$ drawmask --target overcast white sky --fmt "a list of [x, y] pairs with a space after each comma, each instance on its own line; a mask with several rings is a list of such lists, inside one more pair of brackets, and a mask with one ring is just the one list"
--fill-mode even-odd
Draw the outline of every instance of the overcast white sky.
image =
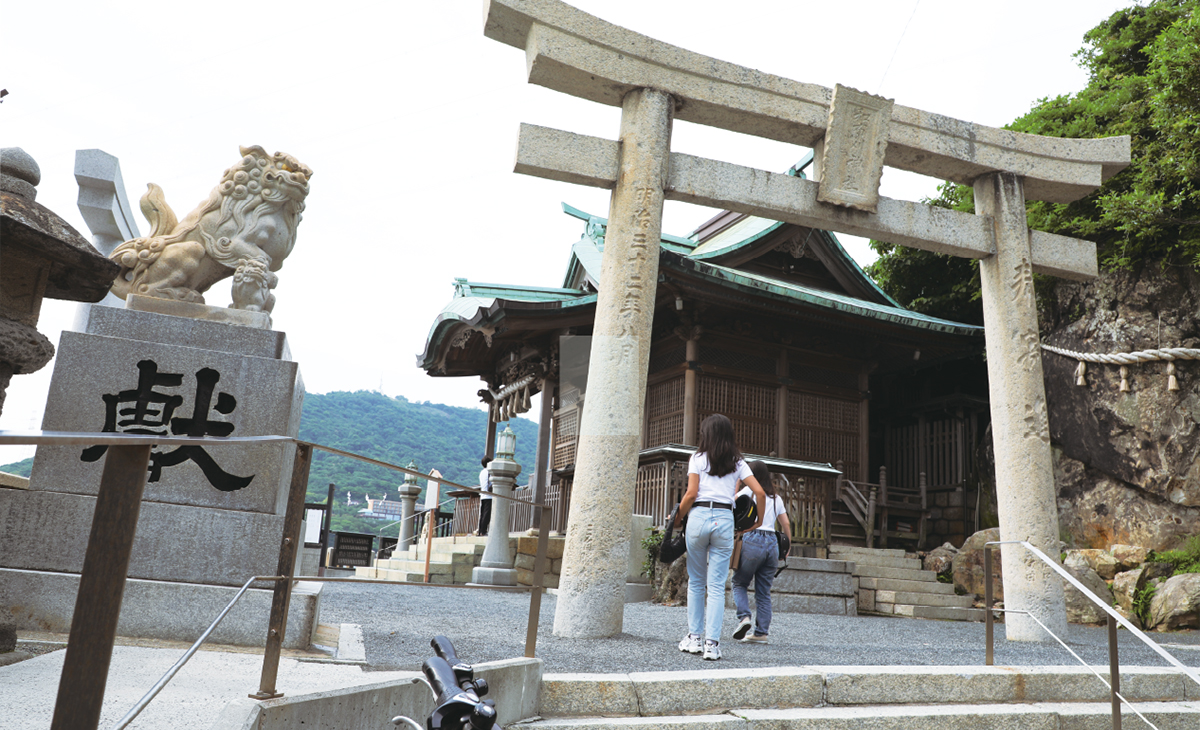
[[[526, 84], [523, 53], [482, 36], [482, 0], [458, 0], [319, 3], [211, 0], [204, 3], [75, 1], [7, 3], [0, 21], [0, 85], [11, 93], [0, 106], [0, 146], [22, 146], [43, 170], [37, 199], [90, 237], [77, 209], [73, 165], [75, 149], [100, 148], [118, 157], [134, 210], [147, 182], [160, 183], [180, 219], [204, 199], [244, 144], [292, 153], [315, 171], [296, 248], [281, 271], [273, 323], [287, 335], [309, 392], [374, 389], [411, 399], [478, 407], [479, 380], [430, 378], [414, 365], [433, 319], [452, 296], [453, 278], [560, 287], [570, 246], [582, 233], [581, 223], [560, 213], [560, 200], [606, 217], [609, 192], [516, 175], [511, 171], [518, 124], [526, 122], [609, 138], [616, 138], [620, 111]], [[956, 0], [737, 0], [574, 0], [573, 4], [601, 18], [694, 51], [797, 80], [831, 87], [837, 83], [893, 98], [900, 104], [998, 127], [1023, 114], [1040, 98], [1078, 91], [1087, 81], [1073, 57], [1086, 31], [1127, 3], [1116, 0], [1007, 0], [991, 3]], [[806, 149], [678, 122], [672, 149], [780, 172], [804, 156]], [[13, 377], [0, 427], [38, 429], [53, 363], [38, 373]], [[885, 169], [882, 194], [912, 200], [935, 194], [936, 180]], [[684, 236], [715, 211], [668, 201], [663, 231]], [[54, 341], [72, 319], [75, 304], [46, 300], [38, 328]], [[33, 450], [0, 446], [0, 465], [30, 455]], [[841, 237], [861, 263], [871, 260], [864, 241]], [[228, 281], [210, 289], [208, 304], [228, 304]]]

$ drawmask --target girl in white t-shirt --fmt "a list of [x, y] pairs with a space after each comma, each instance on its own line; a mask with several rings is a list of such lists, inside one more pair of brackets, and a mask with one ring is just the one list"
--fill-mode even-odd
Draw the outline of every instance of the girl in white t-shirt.
[[[765, 464], [755, 460], [749, 466], [767, 495], [765, 506], [760, 512], [762, 518], [760, 527], [746, 532], [742, 539], [742, 550], [739, 565], [733, 576], [732, 589], [738, 621], [732, 637], [746, 643], [766, 643], [772, 615], [771, 589], [778, 566], [778, 543], [774, 532], [777, 520], [782, 530], [790, 534], [791, 527], [782, 498], [777, 494]], [[756, 611], [752, 622], [747, 591], [752, 579], [755, 587]], [[750, 489], [743, 489], [739, 494], [750, 494]], [[747, 637], [752, 627], [754, 633]]]
[[681, 651], [702, 655], [707, 660], [720, 660], [719, 642], [724, 614], [725, 588], [734, 542], [733, 506], [738, 486], [745, 483], [756, 497], [759, 516], [764, 512], [765, 493], [745, 462], [736, 444], [731, 422], [724, 415], [714, 414], [705, 419], [700, 426], [697, 450], [689, 461], [687, 490], [680, 504], [679, 514], [688, 516], [686, 536], [689, 583], [687, 600], [689, 632], [678, 645]]

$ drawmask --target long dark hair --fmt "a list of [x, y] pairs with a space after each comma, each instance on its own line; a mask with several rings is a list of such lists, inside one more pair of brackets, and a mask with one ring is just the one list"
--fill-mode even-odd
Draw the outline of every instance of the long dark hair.
[[776, 489], [772, 481], [770, 472], [764, 462], [757, 460], [747, 463], [754, 476], [764, 491], [767, 497], [772, 498], [776, 496]]
[[732, 424], [729, 418], [720, 414], [712, 414], [700, 424], [697, 453], [705, 453], [709, 463], [708, 473], [714, 476], [720, 477], [735, 471], [737, 461], [743, 458], [735, 440]]

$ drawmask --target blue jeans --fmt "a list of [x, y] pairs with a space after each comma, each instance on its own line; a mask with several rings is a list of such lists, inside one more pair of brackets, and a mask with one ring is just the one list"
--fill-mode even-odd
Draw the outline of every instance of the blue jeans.
[[690, 634], [703, 634], [705, 639], [719, 641], [724, 616], [725, 588], [734, 541], [734, 523], [732, 510], [706, 507], [694, 507], [689, 511], [686, 538], [689, 582], [687, 603]]
[[754, 634], [767, 636], [772, 615], [771, 589], [778, 565], [778, 544], [774, 533], [754, 529], [743, 536], [739, 568], [735, 571], [732, 583], [732, 589], [738, 620], [752, 615], [749, 608], [747, 588], [753, 578], [756, 601], [755, 626]]

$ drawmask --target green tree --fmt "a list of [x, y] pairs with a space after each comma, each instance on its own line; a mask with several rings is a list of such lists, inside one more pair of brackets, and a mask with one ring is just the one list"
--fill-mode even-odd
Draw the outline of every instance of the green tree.
[[[1095, 240], [1103, 269], [1129, 268], [1157, 260], [1200, 267], [1200, 11], [1200, 0], [1158, 0], [1119, 11], [1088, 32], [1076, 57], [1089, 74], [1089, 84], [1078, 93], [1040, 100], [1032, 110], [1006, 127], [1015, 131], [1057, 137], [1084, 138], [1130, 134], [1132, 143], [1132, 164], [1090, 195], [1071, 204], [1029, 203], [1028, 212], [1031, 228]], [[979, 299], [976, 264], [872, 241], [881, 258], [867, 270], [886, 291], [903, 304], [926, 313], [977, 322], [961, 315], [964, 303]], [[974, 207], [970, 188], [947, 183], [933, 204], [969, 211]]]

